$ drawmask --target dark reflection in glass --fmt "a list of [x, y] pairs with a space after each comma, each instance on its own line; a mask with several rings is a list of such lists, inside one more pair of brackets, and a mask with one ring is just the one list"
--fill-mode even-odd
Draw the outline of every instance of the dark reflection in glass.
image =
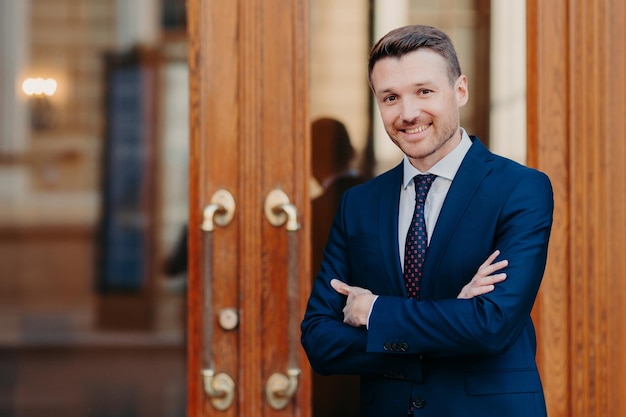
[[[321, 118], [313, 121], [311, 130], [312, 150], [312, 172], [314, 179], [312, 190], [312, 270], [316, 273], [319, 268], [323, 255], [323, 251], [335, 212], [339, 205], [341, 197], [347, 189], [362, 182], [364, 178], [354, 166], [355, 152], [346, 128], [342, 122], [332, 118]], [[352, 416], [358, 415], [359, 378], [355, 376], [336, 375], [332, 376], [323, 376], [313, 373], [313, 415], [317, 417]]]

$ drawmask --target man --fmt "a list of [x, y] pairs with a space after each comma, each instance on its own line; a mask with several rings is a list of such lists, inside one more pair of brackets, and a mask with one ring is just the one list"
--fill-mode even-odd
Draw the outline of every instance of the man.
[[[532, 417], [546, 415], [545, 401], [535, 361], [536, 339], [530, 315], [544, 271], [553, 211], [551, 182], [544, 174], [488, 152], [476, 137], [470, 137], [460, 126], [459, 110], [468, 100], [467, 79], [461, 72], [456, 53], [447, 35], [429, 26], [408, 26], [391, 31], [371, 49], [369, 65], [370, 84], [389, 138], [405, 153], [399, 166], [346, 192], [337, 212], [302, 324], [302, 343], [313, 368], [321, 374], [356, 374], [361, 376], [360, 415], [381, 417], [420, 416]], [[412, 231], [422, 218], [427, 232]], [[427, 253], [412, 243], [423, 239], [427, 246]], [[414, 263], [411, 254], [422, 260]]]

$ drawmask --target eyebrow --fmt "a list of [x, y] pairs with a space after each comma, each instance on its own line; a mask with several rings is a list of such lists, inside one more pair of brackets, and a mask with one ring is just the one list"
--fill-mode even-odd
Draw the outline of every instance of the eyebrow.
[[[414, 86], [417, 87], [431, 86], [436, 83], [432, 82], [434, 81], [429, 80], [425, 81], [415, 83]], [[379, 90], [375, 90], [375, 94], [382, 94], [387, 93], [394, 92], [394, 89], [390, 88], [384, 88], [386, 89]]]

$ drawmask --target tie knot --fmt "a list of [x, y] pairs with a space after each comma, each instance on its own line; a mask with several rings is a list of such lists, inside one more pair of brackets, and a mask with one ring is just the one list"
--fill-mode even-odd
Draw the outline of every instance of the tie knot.
[[416, 201], [423, 204], [425, 200], [431, 186], [436, 178], [436, 175], [432, 174], [425, 174], [421, 175], [416, 175], [414, 178], [415, 187], [416, 195]]

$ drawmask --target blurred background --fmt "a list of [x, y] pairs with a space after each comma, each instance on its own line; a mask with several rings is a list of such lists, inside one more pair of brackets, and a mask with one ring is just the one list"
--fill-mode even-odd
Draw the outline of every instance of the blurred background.
[[[185, 335], [186, 227], [188, 199], [189, 105], [185, 0], [0, 0], [0, 307], [0, 416], [185, 416]], [[366, 69], [367, 55], [372, 41], [399, 24], [424, 23], [440, 27], [451, 35], [470, 83], [471, 102], [463, 111], [463, 125], [497, 152], [525, 162], [525, 1], [454, 0], [310, 0], [310, 121], [322, 121], [321, 137], [313, 130], [312, 193], [314, 210], [320, 213], [337, 203], [316, 201], [325, 186], [325, 154], [343, 152], [323, 140], [337, 124], [348, 143], [340, 169], [363, 180], [396, 164], [400, 156], [382, 131], [369, 97]]]
[[171, 260], [182, 237], [187, 215], [188, 103], [185, 1], [175, 0], [1, 0], [0, 5], [0, 245], [0, 416], [185, 416], [185, 269]]

